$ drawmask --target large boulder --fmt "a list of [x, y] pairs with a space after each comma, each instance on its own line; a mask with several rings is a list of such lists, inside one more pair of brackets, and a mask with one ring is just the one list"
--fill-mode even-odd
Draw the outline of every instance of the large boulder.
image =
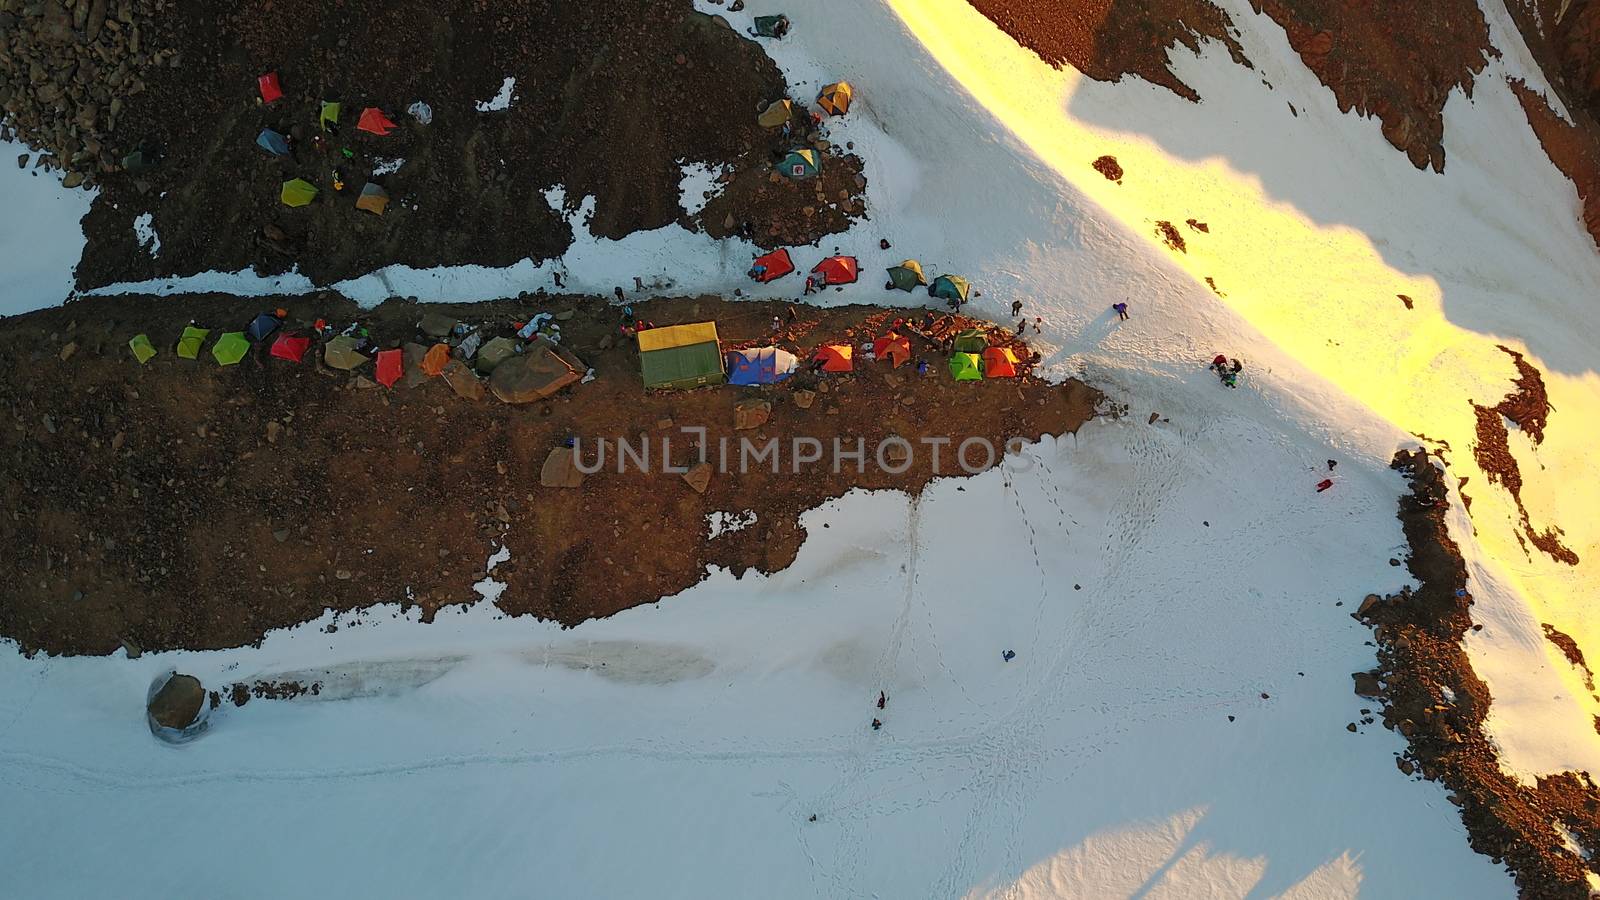
[[189, 675], [174, 673], [147, 703], [147, 711], [151, 719], [160, 726], [181, 731], [193, 725], [198, 721], [206, 699], [206, 693], [200, 681]]
[[771, 418], [772, 406], [771, 402], [764, 400], [746, 400], [737, 404], [735, 408], [735, 430], [748, 430], [758, 428], [768, 422]]
[[577, 467], [576, 450], [563, 446], [553, 448], [541, 468], [540, 484], [547, 487], [570, 488], [577, 488], [581, 486], [585, 476]]

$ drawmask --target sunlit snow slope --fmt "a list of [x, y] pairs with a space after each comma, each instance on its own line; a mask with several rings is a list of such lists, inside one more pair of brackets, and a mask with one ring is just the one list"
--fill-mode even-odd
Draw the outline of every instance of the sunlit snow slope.
[[[1399, 481], [1386, 463], [1412, 430], [1451, 440], [1453, 465], [1471, 474], [1468, 398], [1492, 404], [1511, 387], [1507, 342], [1544, 369], [1557, 409], [1544, 448], [1520, 447], [1534, 522], [1559, 522], [1586, 564], [1573, 571], [1521, 554], [1504, 500], [1474, 477], [1477, 538], [1459, 521], [1486, 627], [1471, 649], [1497, 697], [1498, 734], [1520, 771], [1589, 766], [1596, 749], [1585, 699], [1538, 633], [1543, 619], [1587, 641], [1577, 602], [1596, 546], [1573, 509], [1597, 498], [1559, 480], [1595, 465], [1581, 438], [1595, 403], [1592, 296], [1600, 261], [1576, 223], [1573, 189], [1545, 162], [1495, 68], [1448, 108], [1446, 175], [1418, 173], [1297, 66], [1276, 26], [1231, 3], [1249, 53], [1276, 88], [1217, 53], [1178, 60], [1181, 77], [1207, 98], [1199, 107], [1138, 81], [1104, 86], [1042, 66], [959, 0], [792, 1], [793, 35], [770, 50], [800, 94], [843, 76], [858, 85], [858, 103], [832, 132], [866, 158], [872, 220], [834, 243], [873, 266], [916, 255], [933, 271], [965, 272], [983, 292], [974, 308], [1003, 322], [1014, 299], [1041, 318], [1049, 365], [1060, 374], [1085, 374], [1133, 409], [975, 479], [939, 482], [917, 503], [897, 494], [853, 494], [806, 517], [811, 536], [794, 568], [770, 577], [718, 575], [678, 597], [571, 630], [496, 617], [486, 604], [423, 626], [382, 609], [325, 634], [323, 621], [270, 637], [260, 649], [101, 660], [0, 659], [0, 806], [28, 814], [0, 817], [0, 865], [25, 896], [952, 897], [1512, 897], [1511, 880], [1468, 847], [1456, 812], [1436, 785], [1408, 781], [1392, 763], [1400, 738], [1378, 727], [1346, 732], [1362, 707], [1348, 676], [1373, 664], [1367, 631], [1347, 615], [1363, 594], [1400, 587]], [[253, 678], [323, 680], [322, 697], [218, 710], [210, 735], [178, 749], [156, 744], [144, 729], [141, 704], [150, 680], [173, 666], [216, 686]], [[679, 291], [741, 287], [749, 253], [674, 229], [578, 247], [571, 267], [607, 289], [672, 258]], [[385, 274], [459, 295], [493, 296], [549, 273], [548, 269]], [[1209, 222], [1179, 257], [1153, 239], [1153, 220]], [[1248, 361], [1243, 388], [1228, 392], [1202, 367], [1218, 351]], [[822, 302], [899, 300], [869, 279]], [[1129, 173], [1119, 188], [1088, 166], [1109, 152]], [[868, 729], [879, 689], [891, 695], [882, 732]], [[1334, 490], [1316, 494], [1328, 457], [1341, 460]], [[1130, 300], [1134, 319], [1118, 325], [1108, 305]]]

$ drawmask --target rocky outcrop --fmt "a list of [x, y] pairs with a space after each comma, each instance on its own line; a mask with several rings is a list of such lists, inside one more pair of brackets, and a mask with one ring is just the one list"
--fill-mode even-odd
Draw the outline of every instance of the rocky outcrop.
[[145, 72], [156, 66], [179, 66], [182, 57], [163, 44], [160, 20], [173, 7], [165, 0], [0, 0], [0, 109], [17, 138], [50, 154], [50, 164], [68, 171], [64, 183], [70, 188], [119, 169], [125, 156], [138, 147], [139, 137], [118, 130], [126, 102], [146, 89]]

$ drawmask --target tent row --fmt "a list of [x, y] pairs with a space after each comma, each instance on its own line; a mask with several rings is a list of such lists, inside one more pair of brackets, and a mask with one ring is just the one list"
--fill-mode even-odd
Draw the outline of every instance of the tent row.
[[[930, 282], [926, 277], [920, 263], [914, 259], [907, 259], [898, 264], [887, 268], [888, 279], [884, 288], [909, 292], [920, 286], [927, 287], [929, 295], [958, 305], [967, 302], [971, 288], [970, 282], [960, 275], [940, 275]], [[769, 283], [794, 272], [796, 268], [787, 248], [779, 248], [755, 258], [748, 272], [749, 277], [761, 283]], [[825, 258], [809, 271], [820, 276], [824, 285], [841, 285], [857, 282], [859, 275], [859, 265], [856, 256], [836, 255]]]

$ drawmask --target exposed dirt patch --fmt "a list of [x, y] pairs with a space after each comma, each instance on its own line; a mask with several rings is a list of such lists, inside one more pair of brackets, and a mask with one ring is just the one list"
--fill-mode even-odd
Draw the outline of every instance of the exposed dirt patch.
[[1183, 236], [1170, 221], [1162, 220], [1155, 223], [1156, 234], [1161, 238], [1168, 248], [1178, 252], [1186, 252], [1186, 243]]
[[1197, 232], [1202, 233], [1209, 233], [1209, 227], [1207, 223], [1199, 221], [1193, 218], [1185, 220], [1188, 227]]
[[[177, 62], [144, 72], [141, 93], [127, 97], [116, 128], [117, 141], [161, 157], [153, 170], [99, 174], [102, 192], [85, 222], [89, 242], [77, 273], [80, 286], [215, 270], [300, 271], [322, 284], [390, 265], [506, 264], [561, 255], [572, 239], [565, 215], [593, 196], [589, 230], [609, 239], [687, 219], [679, 201], [680, 162], [728, 164], [737, 175], [726, 200], [738, 220], [779, 221], [782, 239], [807, 244], [848, 225], [846, 206], [859, 213], [859, 164], [826, 157], [828, 211], [802, 217], [799, 188], [746, 198], [740, 186], [764, 181], [774, 159], [811, 135], [759, 127], [756, 112], [786, 93], [785, 81], [760, 46], [682, 0], [630, 0], [602, 5], [510, 0], [487, 9], [480, 0], [447, 0], [442, 4], [372, 0], [251, 0], [223, 8], [197, 0], [178, 0], [154, 14], [167, 41], [183, 49]], [[309, 206], [291, 209], [278, 202], [282, 182], [299, 177], [321, 189]], [[356, 130], [356, 121], [366, 106], [380, 107], [400, 127], [383, 138]], [[393, 201], [381, 218], [353, 207], [368, 180], [385, 188]], [[149, 212], [162, 243], [157, 257], [137, 245], [131, 222]], [[291, 137], [291, 155], [272, 157], [254, 143], [264, 127]], [[324, 99], [343, 103], [337, 134], [320, 134], [317, 113]], [[285, 97], [264, 107], [258, 99], [256, 78], [276, 71]], [[508, 76], [516, 79], [509, 109], [478, 111]], [[425, 126], [404, 112], [418, 99], [432, 107], [432, 123]], [[564, 207], [552, 210], [546, 191], [563, 186]]]
[[321, 682], [314, 682], [308, 685], [296, 681], [276, 682], [258, 680], [251, 684], [241, 683], [234, 683], [230, 689], [230, 696], [235, 706], [244, 706], [251, 698], [272, 699], [294, 699], [305, 695], [318, 696], [321, 691]]
[[843, 232], [865, 215], [863, 161], [851, 152], [827, 157], [820, 176], [800, 182], [783, 177], [766, 165], [746, 165], [732, 172], [721, 191], [710, 199], [699, 216], [686, 223], [720, 239], [741, 235], [763, 248], [819, 243], [824, 236]]
[[1396, 294], [1397, 298], [1404, 304], [1405, 308], [1409, 310], [1414, 309], [1414, 301], [1410, 296], [1403, 294]]
[[[274, 628], [387, 602], [417, 608], [425, 619], [442, 606], [472, 601], [496, 545], [511, 551], [492, 576], [506, 583], [501, 609], [574, 623], [675, 594], [702, 579], [708, 565], [773, 572], [790, 565], [805, 536], [797, 516], [856, 486], [917, 491], [933, 476], [932, 454], [920, 446], [905, 474], [890, 474], [869, 455], [883, 438], [1027, 438], [1073, 431], [1092, 414], [1098, 394], [1080, 383], [1050, 384], [1031, 378], [956, 383], [935, 341], [973, 320], [935, 317], [932, 341], [913, 336], [913, 352], [931, 363], [928, 376], [878, 363], [824, 381], [803, 372], [780, 386], [646, 394], [631, 343], [617, 345], [618, 309], [591, 298], [551, 297], [456, 306], [388, 303], [370, 312], [323, 295], [254, 301], [215, 297], [91, 300], [0, 322], [0, 552], [9, 570], [0, 584], [0, 632], [33, 651], [111, 653], [125, 637], [146, 650], [226, 647], [252, 643]], [[381, 346], [412, 339], [423, 312], [446, 312], [507, 329], [538, 309], [562, 316], [563, 344], [595, 369], [598, 380], [526, 407], [461, 399], [439, 377], [389, 390], [311, 362], [294, 365], [253, 353], [233, 368], [175, 358], [171, 343], [191, 317], [219, 331], [239, 328], [263, 308], [287, 307], [291, 322], [363, 320]], [[851, 305], [829, 309], [768, 303], [731, 303], [703, 298], [634, 304], [639, 319], [660, 324], [716, 319], [725, 347], [770, 341], [773, 316], [780, 316], [782, 345], [803, 354], [822, 342], [863, 342], [912, 312]], [[787, 449], [779, 475], [760, 465], [745, 474], [714, 474], [703, 494], [659, 466], [664, 437], [674, 465], [694, 461], [686, 426], [704, 425], [713, 449], [720, 438], [785, 439], [795, 435], [863, 440], [869, 454], [864, 472], [807, 465], [795, 475]], [[614, 460], [575, 490], [540, 486], [541, 469], [549, 452], [569, 436], [651, 439], [653, 472], [616, 474]], [[770, 423], [734, 434], [734, 404], [752, 397], [772, 403]], [[708, 513], [756, 511], [756, 525], [711, 539]], [[134, 364], [125, 342], [143, 331], [162, 351], [144, 368]], [[1014, 334], [995, 328], [991, 339], [1024, 349]], [[940, 469], [952, 474], [948, 448]]]
[[[1503, 772], [1482, 726], [1492, 701], [1486, 685], [1474, 674], [1461, 642], [1472, 624], [1465, 566], [1444, 522], [1448, 504], [1443, 472], [1424, 451], [1400, 451], [1393, 463], [1410, 481], [1411, 492], [1401, 497], [1399, 514], [1411, 551], [1407, 567], [1420, 588], [1364, 603], [1357, 616], [1373, 626], [1378, 646], [1379, 669], [1366, 674], [1379, 688], [1384, 725], [1405, 735], [1409, 748], [1397, 762], [1402, 772], [1442, 783], [1460, 810], [1473, 849], [1507, 866], [1524, 898], [1589, 898], [1586, 876], [1594, 867], [1585, 860], [1600, 848], [1600, 792], [1586, 774], [1569, 772], [1541, 779], [1531, 788]], [[1551, 823], [1563, 825], [1581, 851], [1570, 850]]]
[[1513, 358], [1519, 374], [1513, 383], [1516, 389], [1495, 406], [1487, 407], [1474, 403], [1477, 440], [1473, 448], [1474, 457], [1491, 482], [1501, 484], [1513, 497], [1520, 514], [1524, 537], [1536, 547], [1557, 561], [1576, 566], [1580, 558], [1561, 542], [1562, 528], [1553, 524], [1540, 531], [1534, 528], [1521, 497], [1522, 479], [1519, 465], [1509, 446], [1508, 420], [1517, 425], [1535, 445], [1540, 444], [1551, 411], [1541, 373], [1519, 353], [1501, 345], [1496, 345]]
[[1224, 44], [1237, 64], [1252, 67], [1233, 34], [1233, 23], [1227, 14], [1207, 0], [1086, 0], [1069, 4], [1047, 4], [1032, 0], [970, 0], [973, 6], [1023, 46], [1053, 66], [1067, 65], [1098, 81], [1118, 82], [1126, 75], [1135, 75], [1195, 102], [1201, 97], [1169, 69], [1168, 49], [1179, 44], [1198, 54], [1203, 37]]
[[1540, 623], [1546, 637], [1550, 642], [1561, 650], [1563, 654], [1573, 666], [1583, 672], [1586, 685], [1590, 692], [1594, 690], [1593, 675], [1586, 663], [1583, 653], [1573, 638], [1555, 628], [1547, 623]]
[[1124, 176], [1124, 171], [1114, 156], [1104, 155], [1092, 162], [1092, 167], [1106, 178], [1120, 184]]

